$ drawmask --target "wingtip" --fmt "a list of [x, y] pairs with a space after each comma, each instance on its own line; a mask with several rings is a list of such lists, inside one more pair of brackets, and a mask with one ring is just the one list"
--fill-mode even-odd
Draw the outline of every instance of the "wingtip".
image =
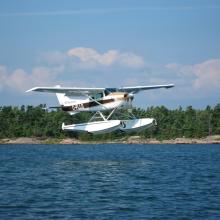
[[38, 89], [38, 87], [33, 87], [35, 88], [32, 88], [24, 92], [29, 92], [34, 91]]
[[24, 91], [27, 93], [33, 90], [34, 89], [30, 89], [28, 90]]

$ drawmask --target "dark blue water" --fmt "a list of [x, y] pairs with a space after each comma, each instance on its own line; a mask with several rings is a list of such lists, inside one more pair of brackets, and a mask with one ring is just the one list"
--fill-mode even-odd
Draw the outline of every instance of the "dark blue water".
[[109, 145], [0, 145], [0, 219], [220, 219], [220, 145]]

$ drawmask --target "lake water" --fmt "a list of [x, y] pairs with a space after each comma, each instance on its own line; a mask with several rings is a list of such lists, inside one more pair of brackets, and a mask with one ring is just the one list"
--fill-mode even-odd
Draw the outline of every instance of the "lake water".
[[131, 145], [107, 144], [105, 145], [0, 145], [0, 219], [127, 219], [220, 219], [220, 145]]

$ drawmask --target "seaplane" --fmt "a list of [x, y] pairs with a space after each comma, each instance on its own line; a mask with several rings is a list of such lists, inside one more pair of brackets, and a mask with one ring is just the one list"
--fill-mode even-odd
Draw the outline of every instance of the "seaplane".
[[[62, 130], [66, 130], [76, 132], [85, 132], [95, 134], [101, 134], [111, 132], [117, 130], [124, 132], [128, 132], [139, 131], [157, 124], [155, 118], [136, 118], [132, 113], [132, 104], [135, 95], [141, 91], [155, 89], [164, 88], [168, 89], [174, 87], [174, 84], [168, 84], [164, 85], [137, 86], [131, 87], [107, 88], [89, 88], [67, 87], [56, 86], [52, 87], [35, 87], [28, 90], [25, 92], [40, 92], [55, 93], [57, 97], [60, 107], [50, 107], [53, 108], [60, 108], [64, 111], [72, 115], [82, 112], [95, 112], [87, 123], [74, 124], [66, 125], [62, 122]], [[121, 108], [127, 109], [130, 114], [129, 119], [113, 119], [113, 115], [117, 113]]]

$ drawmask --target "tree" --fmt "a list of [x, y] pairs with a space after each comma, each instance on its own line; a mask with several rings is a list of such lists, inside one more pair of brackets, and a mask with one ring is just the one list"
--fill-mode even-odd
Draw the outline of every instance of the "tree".
[[[61, 125], [63, 121], [67, 124], [72, 124], [86, 122], [88, 121], [92, 114], [90, 113], [80, 113], [72, 116], [64, 112], [59, 109], [55, 111], [50, 111], [43, 109], [44, 105], [40, 105], [35, 107], [22, 105], [19, 109], [19, 107], [4, 106], [0, 107], [0, 138], [23, 137], [21, 136], [32, 137], [40, 137], [44, 138], [49, 137], [55, 138], [72, 137], [78, 138], [84, 140], [109, 140], [128, 136], [131, 134], [122, 133], [117, 131], [108, 134], [98, 135], [81, 134], [73, 132], [61, 131]], [[177, 109], [171, 110], [167, 109], [165, 106], [149, 107], [146, 110], [138, 108], [133, 110], [133, 114], [141, 118], [146, 117], [155, 118], [158, 125], [149, 129], [146, 129], [138, 134], [148, 138], [167, 139], [182, 137], [205, 137], [210, 134], [220, 134], [220, 103], [212, 109], [209, 105], [203, 110], [196, 110], [189, 106], [184, 110], [181, 106]], [[122, 109], [122, 113], [127, 112]]]

